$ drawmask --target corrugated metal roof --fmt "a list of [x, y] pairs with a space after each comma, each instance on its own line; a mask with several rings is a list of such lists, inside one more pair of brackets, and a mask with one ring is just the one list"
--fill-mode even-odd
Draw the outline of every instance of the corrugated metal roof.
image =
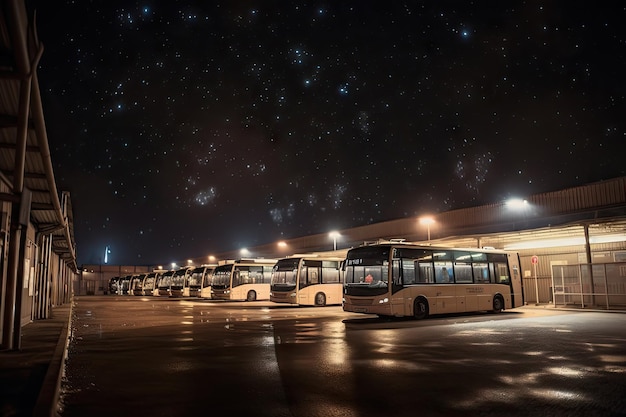
[[[23, 174], [23, 187], [32, 192], [31, 209], [31, 220], [39, 232], [53, 234], [53, 251], [75, 270], [76, 260], [73, 226], [73, 216], [69, 193], [63, 193], [61, 197], [56, 187], [51, 161], [36, 70], [43, 48], [37, 36], [34, 15], [29, 17], [23, 0], [1, 0], [0, 17], [0, 174], [14, 193], [1, 196], [4, 201], [19, 201], [21, 190], [15, 190]], [[20, 134], [24, 119], [20, 111], [20, 99], [28, 99], [27, 129], [23, 172], [21, 168]]]

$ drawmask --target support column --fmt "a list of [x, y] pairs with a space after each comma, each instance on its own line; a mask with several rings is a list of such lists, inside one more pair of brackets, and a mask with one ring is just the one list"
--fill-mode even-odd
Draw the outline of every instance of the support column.
[[13, 193], [18, 197], [17, 201], [12, 203], [10, 235], [8, 253], [8, 263], [6, 293], [6, 300], [4, 316], [2, 344], [4, 348], [19, 350], [21, 345], [21, 316], [23, 277], [23, 257], [25, 252], [26, 232], [30, 215], [30, 192], [26, 197], [24, 193], [24, 175], [31, 88], [31, 77], [20, 81], [20, 98], [18, 112], [18, 122], [16, 136], [16, 143], [13, 185]]

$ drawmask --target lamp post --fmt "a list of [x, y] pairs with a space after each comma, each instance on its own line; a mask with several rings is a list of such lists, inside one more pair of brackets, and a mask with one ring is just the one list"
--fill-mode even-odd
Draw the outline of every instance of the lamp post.
[[420, 224], [425, 225], [427, 228], [427, 239], [429, 243], [431, 239], [430, 229], [430, 226], [435, 223], [435, 221], [432, 217], [428, 216], [424, 216], [426, 217], [421, 217], [419, 220]]
[[108, 264], [108, 255], [111, 254], [110, 246], [106, 246], [105, 248], [104, 257], [104, 264]]
[[337, 251], [337, 239], [341, 237], [340, 233], [336, 231], [332, 231], [329, 233], [329, 237], [333, 239], [333, 250]]

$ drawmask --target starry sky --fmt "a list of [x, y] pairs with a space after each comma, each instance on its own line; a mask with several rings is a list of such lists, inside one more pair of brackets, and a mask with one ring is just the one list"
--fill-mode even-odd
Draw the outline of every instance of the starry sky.
[[38, 72], [57, 187], [71, 193], [79, 265], [103, 263], [105, 247], [110, 246], [109, 264], [154, 265], [371, 223], [498, 202], [506, 198], [556, 190], [625, 175], [626, 105], [626, 7], [622, 2], [526, 1], [205, 1], [27, 0], [28, 9], [36, 9], [38, 34], [45, 48]]

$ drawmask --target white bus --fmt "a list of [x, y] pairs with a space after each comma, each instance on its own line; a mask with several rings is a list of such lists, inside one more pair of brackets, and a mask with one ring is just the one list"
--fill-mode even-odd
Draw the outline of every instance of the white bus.
[[187, 285], [185, 286], [183, 296], [186, 297], [200, 297], [202, 288], [205, 281], [205, 277], [210, 277], [215, 266], [207, 265], [202, 265], [191, 270], [187, 278]]
[[385, 316], [412, 316], [421, 320], [431, 314], [485, 311], [501, 312], [499, 311], [524, 305], [519, 256], [516, 252], [509, 252], [494, 250], [447, 248], [395, 242], [391, 241], [352, 249], [348, 251], [346, 259], [343, 309], [348, 312], [369, 313]]
[[329, 305], [341, 305], [343, 290], [343, 273], [342, 268], [347, 250], [327, 253], [295, 255], [278, 260], [272, 271], [271, 283], [270, 300], [277, 303], [288, 303], [296, 305], [322, 306]]
[[157, 288], [155, 295], [160, 296], [171, 296], [171, 286], [173, 274], [177, 271], [173, 270], [166, 271], [158, 277]]
[[144, 279], [142, 287], [142, 295], [149, 296], [158, 295], [158, 282], [160, 275], [165, 271], [155, 271], [148, 273]]
[[170, 289], [170, 297], [184, 297], [185, 288], [188, 284], [188, 277], [192, 269], [191, 267], [184, 267], [175, 271], [171, 278]]
[[147, 274], [143, 273], [144, 274], [140, 274], [132, 275], [130, 281], [129, 288], [129, 293], [130, 295], [139, 296], [143, 295], [143, 282]]
[[273, 267], [276, 263], [276, 259], [243, 259], [239, 260], [224, 261], [220, 262], [213, 272], [211, 287], [211, 299], [256, 301], [257, 300], [269, 300], [271, 272]]

